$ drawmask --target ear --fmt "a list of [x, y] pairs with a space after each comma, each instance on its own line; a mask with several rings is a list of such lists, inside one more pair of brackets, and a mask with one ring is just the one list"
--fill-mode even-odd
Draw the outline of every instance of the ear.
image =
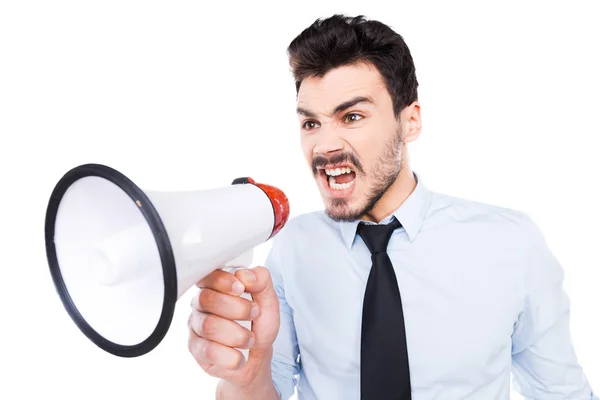
[[403, 137], [405, 143], [407, 143], [416, 140], [420, 135], [422, 129], [421, 120], [420, 109], [420, 105], [417, 100], [410, 105], [405, 108], [401, 113], [402, 128], [404, 133]]

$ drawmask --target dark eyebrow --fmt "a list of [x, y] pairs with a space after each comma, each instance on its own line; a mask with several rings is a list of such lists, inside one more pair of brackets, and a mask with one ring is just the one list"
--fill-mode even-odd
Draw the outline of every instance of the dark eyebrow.
[[[368, 103], [373, 104], [374, 102], [371, 97], [359, 96], [354, 98], [353, 98], [342, 103], [336, 106], [333, 111], [332, 115], [338, 114], [346, 109], [351, 107], [360, 103]], [[309, 117], [316, 117], [315, 113], [309, 110], [299, 107], [296, 110], [298, 114], [300, 114]]]
[[307, 117], [313, 117], [313, 119], [316, 115], [312, 112], [306, 109], [299, 107], [298, 106], [297, 111], [296, 109], [297, 113], [303, 115]]
[[373, 104], [374, 102], [370, 97], [358, 96], [342, 103], [335, 107], [334, 112], [333, 110], [333, 115], [337, 114], [343, 111], [348, 108], [360, 103], [368, 103]]

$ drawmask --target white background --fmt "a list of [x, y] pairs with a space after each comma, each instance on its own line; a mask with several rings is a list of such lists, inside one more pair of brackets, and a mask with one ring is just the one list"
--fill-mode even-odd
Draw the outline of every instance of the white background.
[[[187, 322], [191, 289], [178, 304], [169, 335], [154, 352], [136, 359], [121, 359], [98, 350], [76, 329], [57, 298], [46, 263], [43, 236], [45, 206], [54, 184], [69, 168], [82, 163], [99, 162], [119, 169], [144, 188], [166, 190], [209, 188], [229, 184], [234, 177], [247, 176], [282, 188], [291, 200], [292, 216], [322, 207], [320, 198], [300, 152], [294, 89], [285, 54], [287, 44], [315, 19], [336, 13], [363, 14], [391, 25], [404, 36], [416, 61], [423, 120], [423, 137], [409, 147], [413, 166], [432, 190], [527, 211], [538, 222], [566, 272], [566, 288], [572, 300], [572, 333], [578, 356], [595, 391], [600, 392], [600, 279], [599, 142], [600, 79], [598, 2], [478, 2], [324, 2], [232, 2], [132, 1], [5, 1], [0, 6], [0, 222], [1, 270], [0, 399], [60, 398], [65, 399], [212, 399], [216, 381], [201, 370], [187, 351]], [[258, 247], [254, 263], [261, 264], [271, 243]]]

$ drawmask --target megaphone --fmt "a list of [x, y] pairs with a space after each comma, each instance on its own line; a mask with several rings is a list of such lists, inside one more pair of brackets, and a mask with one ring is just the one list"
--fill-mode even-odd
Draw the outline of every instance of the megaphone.
[[[176, 302], [197, 282], [218, 268], [232, 272], [236, 267], [250, 267], [254, 248], [277, 234], [286, 224], [289, 214], [289, 204], [286, 195], [276, 187], [258, 183], [250, 178], [237, 178], [229, 185], [213, 189], [167, 192], [143, 190], [121, 172], [102, 164], [84, 164], [69, 170], [56, 184], [48, 202], [45, 223], [46, 254], [53, 282], [64, 307], [81, 332], [100, 348], [116, 356], [137, 357], [150, 352], [163, 340], [172, 322]], [[249, 328], [249, 321], [237, 321]]]

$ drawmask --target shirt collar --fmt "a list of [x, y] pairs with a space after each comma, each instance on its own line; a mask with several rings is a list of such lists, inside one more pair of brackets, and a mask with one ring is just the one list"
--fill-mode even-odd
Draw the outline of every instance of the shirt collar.
[[[405, 201], [389, 216], [382, 221], [382, 223], [387, 223], [394, 217], [399, 220], [403, 227], [411, 242], [415, 240], [424, 222], [426, 212], [430, 202], [431, 192], [424, 184], [418, 173], [412, 172], [417, 183], [415, 188]], [[339, 222], [343, 240], [348, 248], [352, 248], [356, 234], [356, 230], [360, 220], [349, 222]]]

